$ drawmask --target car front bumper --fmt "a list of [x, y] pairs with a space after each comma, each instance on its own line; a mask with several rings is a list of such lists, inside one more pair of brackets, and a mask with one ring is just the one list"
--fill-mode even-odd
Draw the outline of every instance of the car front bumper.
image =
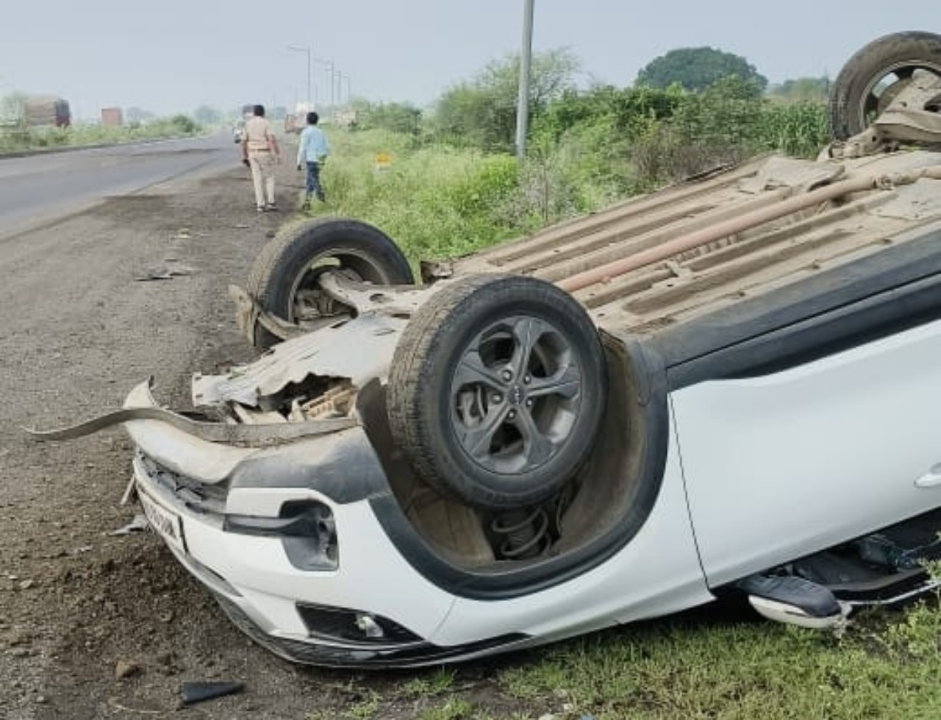
[[[479, 643], [443, 647], [434, 644], [434, 636], [454, 604], [454, 596], [427, 580], [400, 555], [377, 518], [370, 501], [390, 491], [363, 429], [355, 427], [273, 448], [241, 447], [207, 442], [157, 420], [135, 420], [125, 424], [137, 447], [133, 463], [135, 486], [150, 523], [182, 565], [212, 593], [228, 616], [243, 632], [278, 655], [294, 661], [327, 666], [409, 666], [473, 656], [489, 648], [515, 643], [525, 636], [496, 637]], [[128, 407], [156, 406], [147, 386], [142, 384], [128, 396]], [[353, 471], [346, 484], [337, 474], [342, 466]]]

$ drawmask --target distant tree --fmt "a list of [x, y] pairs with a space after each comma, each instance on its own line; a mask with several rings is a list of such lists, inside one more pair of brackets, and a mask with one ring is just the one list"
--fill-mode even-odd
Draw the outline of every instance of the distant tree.
[[193, 117], [200, 123], [208, 125], [216, 124], [222, 121], [222, 113], [217, 109], [206, 105], [198, 106], [193, 113]]
[[708, 47], [674, 49], [652, 61], [639, 72], [635, 84], [657, 88], [665, 88], [674, 83], [678, 83], [687, 90], [696, 91], [704, 90], [723, 78], [731, 76], [736, 76], [743, 80], [754, 83], [762, 93], [769, 82], [743, 57]]
[[546, 110], [533, 124], [533, 133], [548, 133], [555, 141], [570, 130], [589, 125], [604, 125], [612, 137], [628, 140], [633, 140], [646, 131], [652, 123], [671, 117], [682, 102], [686, 92], [676, 84], [665, 90], [643, 86], [634, 88], [617, 88], [612, 86], [598, 85], [583, 91], [572, 89], [565, 91], [559, 99], [553, 101]]
[[789, 79], [778, 85], [774, 85], [769, 88], [768, 94], [772, 97], [792, 102], [827, 102], [831, 80], [827, 77], [816, 78], [804, 77]]
[[173, 126], [180, 132], [188, 135], [196, 133], [200, 129], [198, 124], [191, 118], [183, 114], [177, 114], [170, 118], [169, 122]]
[[408, 103], [371, 103], [365, 100], [356, 99], [351, 105], [352, 109], [355, 113], [357, 127], [361, 129], [379, 128], [410, 135], [418, 135], [421, 129], [422, 111]]
[[[513, 147], [516, 123], [516, 112], [521, 58], [517, 55], [492, 62], [473, 80], [456, 85], [445, 92], [436, 103], [433, 122], [436, 134], [443, 139], [479, 147], [486, 150], [508, 150]], [[573, 77], [580, 64], [568, 49], [556, 49], [533, 56], [530, 69], [529, 110], [531, 116], [537, 116], [544, 112], [550, 102], [573, 86]]]

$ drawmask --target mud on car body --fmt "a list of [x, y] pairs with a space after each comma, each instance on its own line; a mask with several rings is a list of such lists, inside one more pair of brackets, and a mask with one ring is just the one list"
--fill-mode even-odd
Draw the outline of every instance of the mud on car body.
[[[815, 627], [837, 626], [858, 606], [901, 602], [937, 586], [922, 564], [936, 555], [941, 524], [941, 404], [934, 399], [941, 381], [941, 153], [894, 150], [932, 134], [939, 37], [904, 33], [867, 45], [838, 84], [834, 123], [848, 113], [865, 120], [868, 135], [842, 137], [815, 161], [767, 158], [713, 172], [572, 222], [458, 260], [423, 264], [421, 285], [393, 241], [376, 228], [347, 218], [306, 221], [283, 229], [259, 254], [245, 290], [232, 288], [242, 330], [263, 353], [251, 364], [192, 379], [193, 410], [183, 415], [160, 408], [147, 382], [133, 389], [120, 413], [49, 437], [69, 436], [121, 421], [135, 442], [134, 484], [147, 515], [172, 552], [213, 594], [238, 627], [271, 650], [294, 661], [333, 666], [421, 665], [537, 645], [610, 625], [655, 617], [738, 593], [769, 618]], [[898, 53], [913, 60], [899, 72]], [[905, 123], [892, 118], [905, 102]]]

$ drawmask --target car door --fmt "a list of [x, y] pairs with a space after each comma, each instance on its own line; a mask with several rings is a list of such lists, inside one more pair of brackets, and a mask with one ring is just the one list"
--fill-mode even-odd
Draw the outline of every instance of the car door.
[[691, 514], [703, 566], [710, 585], [715, 586], [866, 533], [941, 504], [941, 321], [935, 321], [772, 373], [733, 379], [708, 380], [673, 392], [671, 397]]

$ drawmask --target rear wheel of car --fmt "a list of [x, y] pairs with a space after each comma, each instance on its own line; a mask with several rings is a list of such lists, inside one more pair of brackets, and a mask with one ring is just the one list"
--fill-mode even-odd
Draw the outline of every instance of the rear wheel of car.
[[388, 415], [395, 443], [406, 452], [417, 473], [441, 491], [478, 508], [493, 510], [528, 506], [549, 498], [571, 479], [592, 448], [601, 421], [607, 390], [606, 364], [600, 338], [587, 312], [573, 297], [549, 283], [529, 277], [504, 275], [481, 275], [462, 278], [441, 289], [412, 316], [401, 337], [393, 357], [388, 386]]
[[[406, 257], [391, 239], [377, 228], [363, 222], [345, 218], [317, 218], [284, 228], [261, 250], [252, 267], [248, 283], [248, 291], [264, 310], [290, 323], [313, 328], [318, 321], [352, 315], [353, 309], [336, 301], [320, 290], [318, 278], [326, 270], [342, 270], [352, 278], [380, 285], [406, 285], [414, 283], [414, 277]], [[256, 347], [266, 350], [281, 339], [260, 325], [256, 325], [254, 333]]]
[[844, 140], [862, 132], [878, 117], [905, 86], [909, 84], [916, 72], [921, 71], [941, 76], [941, 35], [913, 31], [890, 34], [872, 41], [855, 53], [843, 67], [833, 84], [830, 95], [830, 123], [834, 140]]

